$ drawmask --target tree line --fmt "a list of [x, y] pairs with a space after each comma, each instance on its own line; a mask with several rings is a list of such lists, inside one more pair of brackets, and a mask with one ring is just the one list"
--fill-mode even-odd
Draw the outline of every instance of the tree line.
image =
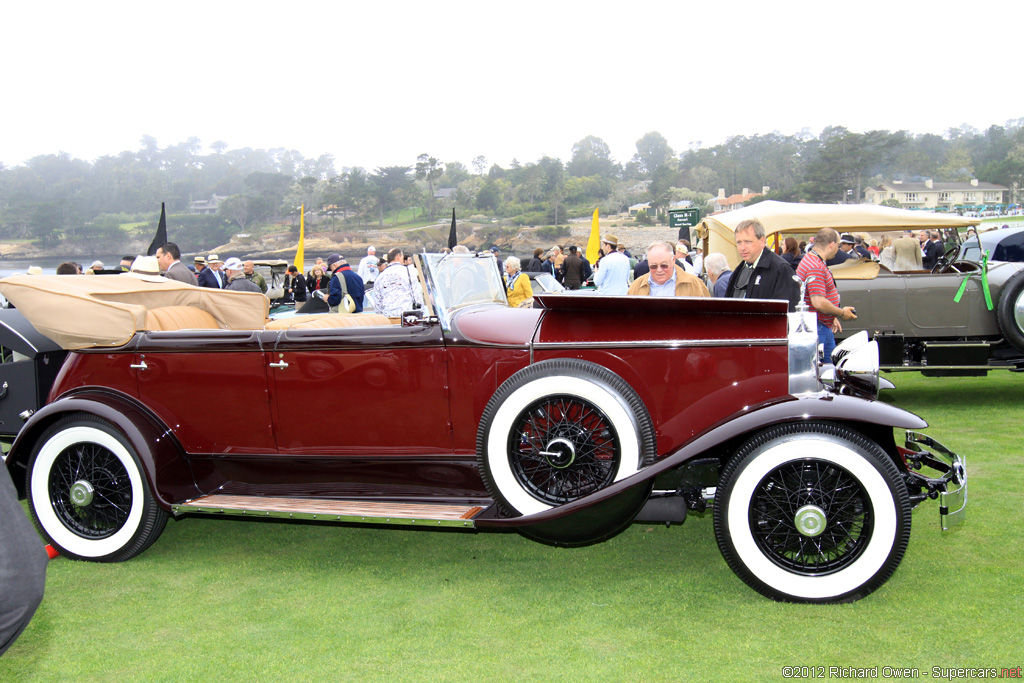
[[[0, 167], [0, 239], [116, 247], [123, 242], [125, 226], [138, 225], [140, 234], [150, 234], [161, 201], [176, 218], [178, 234], [196, 249], [223, 243], [231, 234], [268, 221], [293, 222], [300, 205], [324, 216], [320, 229], [341, 229], [413, 220], [428, 221], [456, 206], [462, 218], [499, 221], [508, 225], [558, 225], [589, 214], [598, 206], [606, 216], [638, 203], [650, 203], [654, 214], [681, 199], [703, 204], [722, 188], [729, 194], [770, 187], [769, 197], [788, 201], [839, 202], [859, 201], [865, 188], [884, 180], [968, 181], [973, 178], [1008, 186], [1016, 202], [1024, 182], [1024, 117], [979, 131], [966, 125], [938, 134], [877, 130], [857, 132], [831, 125], [815, 137], [808, 132], [731, 137], [722, 144], [676, 151], [659, 132], [649, 132], [636, 140], [636, 153], [625, 164], [615, 160], [603, 139], [590, 135], [573, 144], [569, 161], [547, 156], [525, 163], [514, 160], [506, 169], [478, 155], [469, 169], [459, 161], [446, 162], [424, 153], [406, 166], [337, 169], [332, 154], [309, 158], [288, 149], [231, 149], [219, 140], [205, 153], [198, 137], [162, 148], [152, 136], [143, 136], [139, 149], [86, 161], [62, 153], [37, 156], [15, 167]], [[223, 197], [216, 215], [187, 215], [192, 202], [215, 196]]]

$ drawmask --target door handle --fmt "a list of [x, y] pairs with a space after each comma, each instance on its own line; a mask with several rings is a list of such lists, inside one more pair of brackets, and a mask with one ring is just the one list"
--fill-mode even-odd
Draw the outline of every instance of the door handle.
[[131, 363], [130, 368], [140, 370], [144, 370], [148, 368], [147, 363], [146, 365], [145, 361], [141, 361], [140, 363], [136, 364], [132, 364]]
[[287, 362], [281, 361], [279, 362], [273, 362], [268, 365], [272, 368], [282, 369], [286, 368], [290, 365]]

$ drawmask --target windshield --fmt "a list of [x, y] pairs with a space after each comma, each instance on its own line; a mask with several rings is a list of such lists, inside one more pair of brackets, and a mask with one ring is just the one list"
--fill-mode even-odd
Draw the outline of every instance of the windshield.
[[535, 294], [538, 290], [542, 293], [561, 292], [566, 291], [564, 286], [560, 283], [550, 274], [545, 272], [538, 274], [531, 274], [531, 278]]
[[433, 284], [436, 308], [449, 321], [453, 312], [462, 307], [484, 303], [499, 303], [507, 306], [506, 291], [493, 255], [457, 254], [424, 254]]

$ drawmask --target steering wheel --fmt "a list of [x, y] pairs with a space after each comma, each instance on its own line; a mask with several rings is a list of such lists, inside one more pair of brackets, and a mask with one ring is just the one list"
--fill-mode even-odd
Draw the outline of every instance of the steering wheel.
[[932, 273], [942, 273], [947, 271], [953, 269], [953, 258], [960, 248], [954, 245], [948, 248], [943, 255], [939, 257], [931, 270]]

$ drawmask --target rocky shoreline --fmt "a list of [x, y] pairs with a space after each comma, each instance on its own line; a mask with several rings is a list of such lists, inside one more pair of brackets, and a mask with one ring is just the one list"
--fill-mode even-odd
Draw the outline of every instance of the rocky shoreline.
[[[438, 251], [446, 245], [451, 223], [439, 223], [434, 225], [405, 230], [371, 230], [349, 231], [339, 234], [310, 231], [305, 240], [305, 253], [308, 260], [338, 252], [350, 258], [363, 257], [368, 246], [374, 245], [379, 256], [396, 247], [418, 251]], [[459, 242], [475, 250], [481, 250], [494, 244], [504, 253], [530, 257], [536, 247], [548, 249], [554, 244], [575, 244], [585, 248], [592, 228], [589, 221], [571, 225], [557, 237], [551, 237], [552, 229], [533, 227], [514, 228], [504, 227], [496, 231], [492, 225], [458, 222]], [[237, 237], [224, 244], [201, 251], [191, 249], [185, 244], [179, 244], [185, 257], [215, 253], [223, 257], [236, 256], [243, 258], [292, 260], [298, 244], [291, 236], [277, 234], [255, 239]], [[631, 252], [641, 253], [650, 242], [657, 240], [675, 241], [678, 230], [666, 226], [636, 227], [621, 225], [623, 217], [612, 217], [601, 221], [601, 234], [613, 233]], [[96, 256], [87, 245], [65, 244], [43, 250], [30, 243], [0, 243], [0, 260], [26, 260], [52, 258], [54, 254], [81, 261], [90, 260]], [[149, 244], [125, 242], [119, 249], [124, 253], [142, 253]]]
[[[383, 231], [367, 231], [339, 239], [315, 233], [305, 239], [305, 252], [307, 259], [338, 252], [350, 259], [365, 255], [367, 247], [373, 245], [380, 256], [395, 247], [420, 251], [438, 251], [446, 245], [448, 226], [430, 226], [414, 231], [405, 232]], [[458, 224], [459, 242], [474, 250], [481, 250], [494, 243], [504, 254], [531, 256], [535, 248], [549, 249], [554, 244], [586, 246], [591, 230], [590, 224], [571, 226], [566, 235], [554, 238], [538, 235], [539, 228], [520, 228], [513, 236], [496, 239], [474, 227]], [[663, 226], [647, 227], [601, 226], [601, 234], [613, 233], [632, 253], [642, 253], [651, 242], [659, 240], [675, 242], [679, 230]], [[263, 242], [233, 241], [211, 250], [221, 255], [240, 255], [245, 258], [262, 259], [278, 258], [288, 260], [294, 257], [297, 243], [278, 246]], [[443, 238], [434, 237], [426, 239], [414, 233], [427, 230], [432, 234], [437, 227], [444, 227]]]

